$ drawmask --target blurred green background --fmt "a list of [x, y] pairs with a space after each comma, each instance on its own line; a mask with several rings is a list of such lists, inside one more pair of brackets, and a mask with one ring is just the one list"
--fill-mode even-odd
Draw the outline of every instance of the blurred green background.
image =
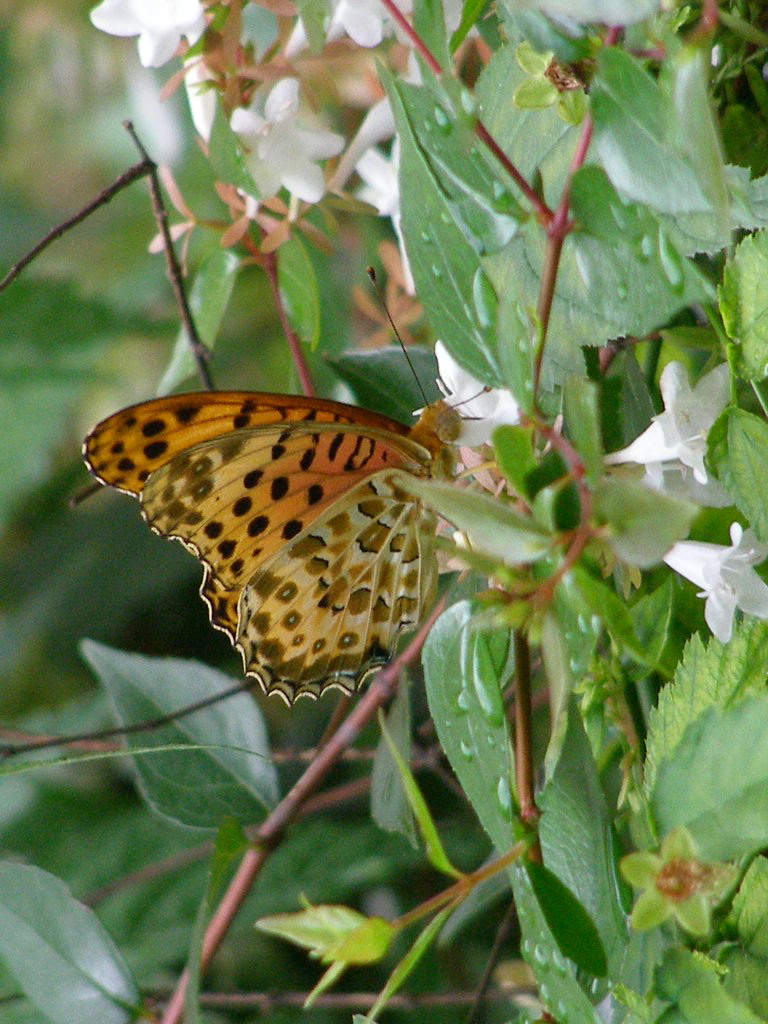
[[[178, 315], [161, 256], [147, 251], [156, 230], [146, 182], [139, 180], [46, 251], [0, 297], [0, 717], [8, 734], [77, 732], [112, 725], [111, 710], [78, 653], [83, 636], [134, 652], [201, 658], [240, 678], [240, 662], [223, 636], [211, 628], [197, 590], [202, 568], [178, 545], [155, 537], [142, 521], [135, 500], [103, 491], [72, 507], [72, 500], [90, 481], [80, 456], [81, 440], [97, 420], [125, 405], [156, 396], [178, 335]], [[211, 172], [193, 136], [183, 93], [160, 103], [159, 92], [176, 67], [149, 71], [138, 64], [135, 40], [110, 38], [91, 27], [88, 2], [0, 2], [0, 276], [54, 226], [71, 216], [139, 158], [121, 122], [130, 117], [152, 158], [170, 165], [187, 202], [200, 217], [227, 218], [215, 194]], [[0, 781], [0, 851], [6, 857], [36, 864], [66, 881], [77, 898], [91, 900], [144, 987], [168, 990], [183, 965], [205, 879], [206, 836], [157, 819], [139, 800], [127, 761], [119, 759], [40, 769]], [[400, 913], [434, 890], [435, 878], [405, 838], [386, 835], [370, 822], [365, 793], [326, 816], [297, 825], [268, 867], [208, 977], [209, 988], [309, 990], [319, 973], [303, 954], [252, 929], [256, 915], [298, 908], [300, 892], [315, 901], [342, 901], [384, 913]], [[377, 262], [377, 247], [388, 228], [372, 216], [339, 221], [332, 254], [310, 253], [319, 296], [320, 342], [309, 355], [319, 395], [346, 397], [327, 358], [348, 350], [375, 326], [355, 313], [352, 286], [366, 286], [365, 266]], [[262, 270], [243, 267], [217, 337], [212, 370], [217, 387], [287, 391], [300, 390]], [[317, 742], [337, 701], [302, 702], [289, 712], [279, 700], [260, 700], [276, 747], [301, 749]], [[453, 952], [428, 959], [414, 977], [414, 988], [433, 986], [437, 970], [451, 985], [471, 985], [482, 968], [493, 929]], [[429, 798], [447, 814], [449, 848], [461, 867], [473, 867], [488, 849], [467, 809], [439, 782]], [[220, 247], [216, 231], [196, 229], [187, 256], [190, 279]], [[0, 967], [0, 1017], [38, 1021], [16, 997], [16, 982]], [[348, 1021], [350, 1012], [295, 1009], [274, 1010], [270, 1020]], [[356, 971], [344, 986], [376, 991], [387, 973]], [[366, 761], [337, 770], [333, 783], [351, 781], [370, 769]], [[461, 1020], [466, 1010], [442, 1009], [423, 1020]], [[287, 787], [302, 767], [289, 761], [280, 771]], [[134, 871], [150, 873], [142, 882], [122, 883]], [[169, 204], [171, 224], [182, 218]]]

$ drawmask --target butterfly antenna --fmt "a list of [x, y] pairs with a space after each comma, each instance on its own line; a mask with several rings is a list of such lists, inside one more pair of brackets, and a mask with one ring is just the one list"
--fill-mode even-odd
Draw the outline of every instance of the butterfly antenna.
[[406, 359], [423, 399], [425, 407], [430, 404], [402, 338], [389, 310], [384, 296], [379, 285], [374, 267], [368, 266], [367, 272], [380, 303], [386, 315], [388, 321]]

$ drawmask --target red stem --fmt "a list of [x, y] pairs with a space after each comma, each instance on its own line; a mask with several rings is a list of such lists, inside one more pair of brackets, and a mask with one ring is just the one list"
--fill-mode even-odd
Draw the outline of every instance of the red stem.
[[[202, 971], [207, 968], [267, 858], [305, 802], [344, 753], [355, 741], [380, 708], [393, 694], [403, 667], [417, 658], [428, 633], [444, 606], [441, 600], [403, 653], [376, 675], [370, 687], [304, 773], [257, 830], [253, 848], [245, 854], [236, 874], [210, 921], [204, 938], [200, 962]], [[169, 1002], [161, 1024], [180, 1024], [183, 1018], [184, 1004], [189, 975], [185, 969]]]

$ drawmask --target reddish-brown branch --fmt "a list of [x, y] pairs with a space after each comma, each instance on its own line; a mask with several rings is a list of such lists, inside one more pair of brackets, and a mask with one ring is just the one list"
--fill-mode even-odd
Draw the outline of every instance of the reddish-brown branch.
[[520, 806], [520, 817], [526, 825], [534, 824], [539, 814], [535, 803], [534, 786], [532, 728], [532, 702], [530, 649], [525, 634], [519, 629], [514, 635], [515, 673], [515, 701], [514, 705], [515, 727], [515, 764], [517, 793]]
[[717, 0], [703, 0], [702, 5], [702, 13], [698, 24], [687, 40], [691, 44], [701, 43], [709, 39], [717, 27], [718, 21], [718, 4]]
[[[402, 654], [378, 673], [370, 687], [304, 773], [258, 829], [254, 847], [246, 853], [230, 886], [210, 921], [204, 938], [200, 966], [205, 971], [243, 901], [271, 851], [280, 840], [288, 827], [297, 816], [301, 807], [342, 755], [355, 741], [380, 708], [393, 694], [403, 668], [418, 656], [431, 626], [441, 612], [444, 602], [439, 602], [427, 621]], [[163, 1024], [179, 1024], [183, 1017], [184, 999], [189, 976], [185, 969], [163, 1015]]]
[[538, 393], [547, 335], [560, 260], [565, 239], [573, 226], [570, 220], [570, 200], [571, 182], [574, 174], [583, 165], [593, 135], [593, 122], [588, 114], [584, 120], [581, 134], [572, 158], [567, 178], [560, 201], [547, 229], [548, 236], [537, 307], [537, 315], [540, 328], [540, 338], [537, 348], [534, 371], [534, 394]]

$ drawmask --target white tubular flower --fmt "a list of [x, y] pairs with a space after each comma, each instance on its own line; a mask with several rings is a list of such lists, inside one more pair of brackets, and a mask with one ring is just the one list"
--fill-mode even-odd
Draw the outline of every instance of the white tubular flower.
[[659, 385], [666, 410], [655, 418], [648, 428], [626, 448], [606, 456], [606, 464], [632, 462], [646, 465], [647, 483], [659, 490], [664, 486], [665, 470], [673, 466], [680, 468], [684, 479], [693, 476], [692, 484], [707, 485], [712, 491], [712, 500], [706, 500], [709, 491], [695, 488], [695, 498], [702, 504], [723, 504], [723, 491], [708, 476], [704, 463], [708, 431], [728, 402], [729, 369], [725, 363], [720, 365], [702, 377], [692, 390], [689, 385], [685, 369], [680, 362], [670, 362], [662, 373]]
[[519, 420], [519, 407], [512, 393], [505, 389], [488, 388], [460, 366], [452, 357], [442, 342], [438, 341], [435, 348], [439, 370], [438, 385], [446, 400], [461, 416], [462, 428], [458, 440], [459, 444], [475, 447], [490, 441], [493, 430], [501, 424], [516, 424]]
[[[392, 29], [392, 23], [386, 10], [379, 0], [335, 0], [326, 35], [326, 42], [332, 42], [347, 34], [359, 46], [370, 48], [377, 46]], [[286, 45], [285, 54], [290, 60], [304, 49], [307, 43], [307, 38], [303, 23], [299, 19]], [[401, 0], [397, 5], [404, 14], [410, 13], [412, 3]]]
[[203, 61], [199, 58], [185, 63], [187, 69], [184, 80], [191, 115], [194, 126], [199, 135], [208, 143], [215, 118], [217, 99], [217, 91], [205, 85], [213, 80], [213, 76]]
[[174, 56], [182, 36], [186, 36], [190, 43], [196, 42], [204, 32], [206, 24], [204, 10], [199, 0], [104, 0], [90, 13], [91, 22], [98, 29], [117, 36], [139, 36], [138, 47], [140, 62], [146, 67], [159, 67]]
[[356, 165], [357, 172], [364, 183], [357, 193], [357, 197], [376, 208], [380, 216], [394, 216], [399, 214], [400, 202], [398, 175], [398, 154], [394, 151], [398, 148], [395, 143], [391, 159], [384, 156], [378, 149], [372, 148], [366, 151]]
[[415, 288], [402, 231], [399, 185], [399, 144], [396, 138], [392, 146], [391, 158], [387, 159], [379, 150], [372, 148], [366, 151], [358, 162], [356, 168], [358, 174], [364, 183], [357, 193], [358, 197], [376, 208], [381, 216], [389, 216], [396, 235], [402, 262], [405, 289], [411, 295], [415, 294]]
[[697, 596], [705, 598], [705, 621], [715, 637], [726, 644], [731, 639], [734, 613], [737, 607], [747, 614], [764, 619], [768, 618], [768, 587], [752, 567], [763, 561], [768, 553], [768, 545], [759, 543], [751, 530], [743, 531], [739, 523], [733, 523], [730, 530], [732, 545], [728, 547], [704, 542], [685, 541], [676, 543], [664, 557], [664, 561], [675, 571], [702, 588]]
[[257, 97], [255, 106], [249, 109], [238, 108], [231, 114], [231, 127], [239, 137], [244, 150], [244, 162], [260, 191], [259, 199], [271, 197], [282, 187], [308, 203], [318, 202], [325, 193], [325, 182], [322, 171], [316, 161], [338, 154], [345, 143], [341, 135], [323, 129], [315, 118], [299, 112], [299, 81], [294, 78], [285, 78], [276, 84], [265, 97], [263, 93]]

